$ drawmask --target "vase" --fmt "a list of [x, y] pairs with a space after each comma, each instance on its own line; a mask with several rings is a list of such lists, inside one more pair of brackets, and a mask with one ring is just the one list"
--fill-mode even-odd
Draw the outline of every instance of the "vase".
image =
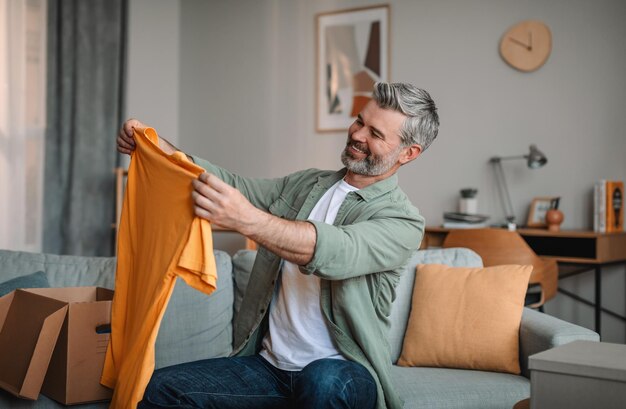
[[551, 209], [546, 212], [545, 218], [549, 231], [553, 231], [557, 232], [560, 231], [560, 226], [564, 219], [564, 214], [559, 210], [555, 209]]

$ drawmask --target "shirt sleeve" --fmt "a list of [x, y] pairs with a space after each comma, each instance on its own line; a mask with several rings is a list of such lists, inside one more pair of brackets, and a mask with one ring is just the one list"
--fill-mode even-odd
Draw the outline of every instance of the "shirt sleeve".
[[336, 226], [316, 221], [310, 221], [315, 227], [317, 231], [317, 239], [312, 260], [306, 265], [301, 267], [301, 271], [306, 274], [313, 274], [328, 280], [341, 280], [368, 274], [400, 268], [419, 246], [424, 232], [424, 218], [414, 209], [407, 209], [403, 211], [396, 209], [392, 212], [372, 219], [343, 226]]
[[194, 163], [202, 167], [208, 172], [217, 176], [226, 183], [240, 191], [255, 207], [267, 211], [272, 203], [277, 200], [286, 183], [286, 178], [266, 179], [248, 178], [237, 175], [206, 160], [192, 155]]
[[178, 262], [178, 266], [177, 273], [189, 286], [207, 294], [211, 294], [217, 288], [217, 269], [213, 250], [212, 231], [210, 223], [206, 220], [195, 217], [191, 224], [188, 238], [181, 252]]

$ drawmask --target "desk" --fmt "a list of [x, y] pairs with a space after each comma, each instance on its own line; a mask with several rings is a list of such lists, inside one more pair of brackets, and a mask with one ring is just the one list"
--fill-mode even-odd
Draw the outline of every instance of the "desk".
[[[603, 312], [626, 322], [626, 317], [602, 307], [601, 274], [602, 267], [619, 264], [626, 264], [626, 232], [610, 233], [598, 233], [587, 231], [566, 230], [554, 233], [544, 229], [526, 229], [522, 228], [517, 231], [539, 256], [556, 259], [559, 266], [559, 280], [570, 276], [594, 269], [595, 300], [592, 302], [559, 287], [559, 292], [595, 308], [595, 329], [599, 334], [601, 330], [601, 316]], [[427, 227], [422, 247], [441, 247], [446, 236], [450, 229], [435, 227]]]

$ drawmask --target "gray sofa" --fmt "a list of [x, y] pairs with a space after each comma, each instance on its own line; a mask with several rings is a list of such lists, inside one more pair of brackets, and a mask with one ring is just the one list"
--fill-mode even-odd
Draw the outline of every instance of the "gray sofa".
[[[579, 339], [598, 341], [599, 337], [595, 332], [525, 308], [520, 329], [520, 352], [521, 376], [507, 374], [457, 369], [393, 367], [393, 375], [399, 394], [405, 401], [405, 408], [512, 408], [515, 403], [528, 397], [530, 393], [527, 364], [529, 355]], [[226, 252], [215, 251], [218, 268], [218, 288], [209, 298], [188, 287], [179, 279], [165, 314], [156, 344], [156, 367], [205, 358], [227, 356], [232, 352], [232, 329], [236, 322], [238, 309], [248, 281], [248, 276], [256, 252], [241, 251], [231, 258]], [[0, 250], [0, 282], [44, 270], [51, 287], [90, 286], [114, 287], [115, 258], [102, 258], [48, 255]], [[434, 249], [418, 251], [410, 260], [398, 288], [398, 294], [392, 312], [392, 328], [389, 335], [394, 362], [399, 356], [410, 308], [415, 266], [420, 263], [439, 263], [457, 266], [478, 266], [482, 264], [480, 257], [469, 249]], [[37, 401], [20, 400], [0, 389], [0, 408], [58, 408], [63, 406], [41, 395]], [[107, 408], [107, 402], [75, 406], [81, 408]]]

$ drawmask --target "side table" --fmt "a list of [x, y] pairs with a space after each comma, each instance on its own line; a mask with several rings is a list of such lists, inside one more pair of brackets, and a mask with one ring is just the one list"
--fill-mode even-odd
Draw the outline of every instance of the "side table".
[[532, 409], [557, 408], [580, 409], [586, 408], [622, 409], [626, 400], [626, 345], [588, 341], [574, 341], [574, 342], [532, 355], [529, 359], [532, 405]]

